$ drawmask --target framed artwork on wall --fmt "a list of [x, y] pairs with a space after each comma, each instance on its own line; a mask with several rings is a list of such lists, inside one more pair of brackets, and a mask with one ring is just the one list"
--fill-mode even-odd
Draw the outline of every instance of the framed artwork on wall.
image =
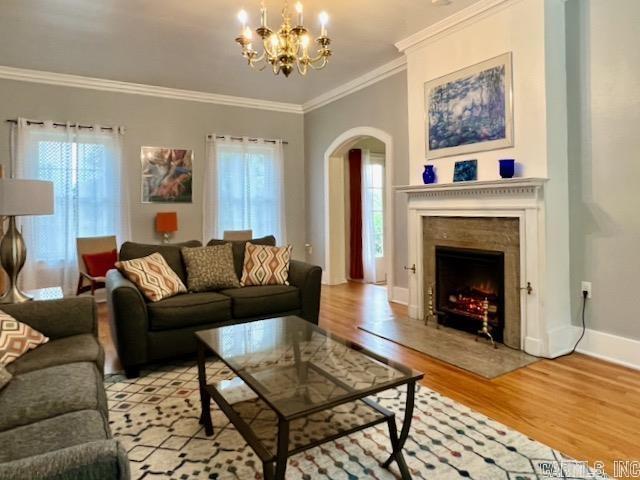
[[141, 150], [142, 178], [142, 203], [192, 203], [192, 180], [193, 150], [143, 146]]
[[467, 160], [459, 161], [455, 162], [454, 169], [453, 182], [476, 181], [477, 179], [477, 159]]
[[512, 57], [510, 52], [425, 83], [426, 133], [426, 156], [430, 159], [505, 148], [513, 146], [513, 116]]

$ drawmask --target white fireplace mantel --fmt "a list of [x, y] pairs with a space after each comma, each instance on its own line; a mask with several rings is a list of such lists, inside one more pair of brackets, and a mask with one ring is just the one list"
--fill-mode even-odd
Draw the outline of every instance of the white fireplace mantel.
[[481, 195], [508, 195], [528, 193], [533, 193], [542, 187], [549, 180], [545, 178], [513, 178], [509, 179], [505, 179], [481, 181], [472, 181], [438, 184], [395, 186], [396, 191], [406, 193], [412, 196], [418, 194], [431, 197], [445, 195], [458, 195], [473, 194], [474, 196]]
[[559, 321], [548, 306], [550, 298], [546, 285], [549, 274], [553, 274], [554, 265], [547, 265], [547, 249], [546, 208], [544, 191], [548, 178], [515, 178], [507, 179], [439, 184], [397, 186], [396, 191], [408, 194], [408, 266], [416, 265], [415, 274], [409, 274], [409, 315], [414, 318], [424, 318], [423, 261], [423, 216], [510, 217], [519, 219], [520, 228], [521, 286], [532, 285], [534, 291], [529, 295], [522, 289], [521, 304], [521, 346], [527, 353], [554, 356], [564, 351], [573, 336], [569, 319]]

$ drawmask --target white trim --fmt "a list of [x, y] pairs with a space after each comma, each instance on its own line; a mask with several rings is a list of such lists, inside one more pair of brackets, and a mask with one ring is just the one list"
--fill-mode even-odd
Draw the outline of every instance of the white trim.
[[[583, 338], [576, 351], [590, 356], [638, 370], [640, 370], [640, 340], [637, 340], [619, 336], [596, 330], [587, 329]], [[574, 326], [574, 345], [582, 331], [582, 327]]]
[[483, 18], [486, 14], [490, 14], [493, 9], [507, 3], [511, 3], [519, 0], [481, 0], [435, 23], [395, 43], [396, 47], [401, 53], [421, 43], [434, 38], [464, 23], [468, 24]]
[[6, 66], [0, 66], [0, 78], [4, 79], [88, 89], [94, 90], [141, 95], [198, 102], [275, 111], [289, 113], [304, 114], [302, 105], [291, 103], [279, 102], [196, 91], [141, 84], [74, 75], [10, 67]]
[[392, 137], [384, 131], [373, 127], [355, 127], [341, 134], [327, 148], [324, 155], [324, 239], [325, 261], [324, 269], [327, 274], [324, 278], [328, 281], [332, 281], [331, 264], [331, 242], [329, 196], [329, 163], [331, 158], [335, 158], [336, 152], [343, 150], [351, 144], [363, 137], [374, 137], [385, 144], [385, 209], [384, 213], [385, 223], [384, 256], [387, 261], [387, 295], [389, 300], [393, 300], [395, 259], [394, 238], [395, 225], [394, 214], [394, 195], [395, 191], [392, 185], [394, 174], [394, 160], [393, 156], [394, 150]]
[[409, 288], [397, 287], [396, 285], [393, 289], [392, 295], [390, 300], [391, 302], [407, 306], [409, 302]]
[[385, 64], [335, 88], [316, 97], [306, 102], [305, 102], [302, 107], [305, 114], [365, 88], [400, 72], [406, 70], [406, 56], [403, 56]]

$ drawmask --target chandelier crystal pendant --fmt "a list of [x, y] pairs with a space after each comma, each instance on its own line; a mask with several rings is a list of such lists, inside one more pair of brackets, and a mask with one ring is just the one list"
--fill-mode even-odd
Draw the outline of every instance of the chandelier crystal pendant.
[[320, 35], [314, 40], [318, 47], [311, 57], [309, 53], [311, 38], [308, 29], [303, 26], [303, 5], [299, 2], [295, 5], [296, 15], [295, 27], [293, 26], [287, 1], [285, 1], [282, 11], [282, 23], [278, 31], [274, 31], [268, 26], [267, 17], [267, 10], [262, 0], [260, 12], [261, 26], [254, 31], [262, 41], [262, 53], [253, 48], [253, 32], [247, 23], [248, 16], [245, 10], [239, 11], [238, 18], [242, 25], [241, 34], [235, 40], [242, 48], [242, 55], [251, 67], [261, 71], [270, 65], [274, 74], [283, 73], [287, 78], [296, 67], [298, 72], [305, 76], [309, 68], [317, 70], [325, 68], [332, 53], [329, 47], [331, 42], [327, 34], [328, 15], [324, 12], [320, 13], [319, 18], [321, 26]]

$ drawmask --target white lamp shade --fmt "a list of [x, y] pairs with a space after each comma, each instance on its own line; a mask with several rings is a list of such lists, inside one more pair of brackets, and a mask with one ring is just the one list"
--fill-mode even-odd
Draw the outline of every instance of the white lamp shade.
[[4, 178], [0, 180], [0, 215], [11, 216], [40, 215], [48, 215], [53, 214], [53, 182], [47, 181]]

